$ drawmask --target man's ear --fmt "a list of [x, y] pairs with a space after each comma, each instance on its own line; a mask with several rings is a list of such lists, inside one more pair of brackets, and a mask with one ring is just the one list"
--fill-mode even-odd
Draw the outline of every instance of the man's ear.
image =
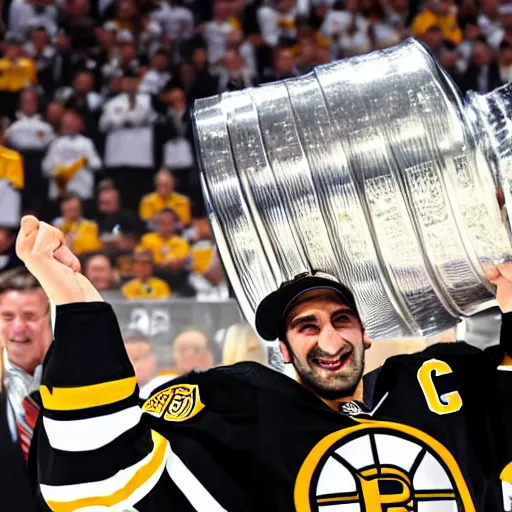
[[284, 341], [280, 340], [279, 342], [281, 355], [283, 360], [283, 362], [287, 364], [292, 362], [292, 360], [291, 355], [286, 343]]
[[364, 349], [366, 350], [370, 348], [372, 344], [371, 339], [370, 339], [367, 331], [365, 329], [363, 332], [363, 341]]

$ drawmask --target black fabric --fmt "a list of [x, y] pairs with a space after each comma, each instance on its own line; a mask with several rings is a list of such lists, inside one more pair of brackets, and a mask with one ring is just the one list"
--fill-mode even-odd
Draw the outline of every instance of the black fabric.
[[[379, 407], [367, 414], [352, 406], [336, 412], [290, 377], [256, 363], [244, 363], [188, 374], [163, 385], [152, 394], [153, 404], [164, 404], [160, 411], [145, 414], [140, 424], [119, 437], [107, 446], [91, 452], [62, 452], [52, 449], [45, 433], [39, 436], [39, 480], [56, 486], [105, 479], [130, 465], [150, 449], [148, 432], [153, 429], [169, 440], [173, 453], [169, 467], [176, 467], [176, 455], [194, 477], [195, 483], [205, 488], [223, 509], [231, 511], [308, 511], [320, 509], [318, 500], [349, 499], [362, 505], [368, 495], [362, 486], [373, 475], [383, 475], [377, 492], [386, 494], [384, 482], [398, 468], [409, 476], [414, 511], [420, 499], [439, 500], [439, 493], [450, 496], [456, 512], [495, 512], [502, 509], [499, 473], [512, 459], [510, 426], [511, 421], [512, 372], [496, 370], [503, 357], [509, 334], [510, 315], [504, 315], [502, 346], [483, 352], [464, 343], [437, 344], [418, 354], [390, 358], [383, 367], [375, 383], [374, 403]], [[57, 346], [52, 352], [44, 379], [51, 385], [51, 374], [63, 385], [76, 382], [76, 374], [89, 383], [107, 381], [126, 372], [126, 354], [115, 318], [107, 305], [79, 304], [58, 309], [57, 328]], [[165, 470], [159, 481], [143, 499], [132, 505], [140, 512], [200, 510], [190, 503], [199, 496], [178, 481], [171, 482]], [[445, 366], [439, 375], [432, 369], [428, 375], [437, 398], [444, 404], [442, 394], [458, 394], [462, 404], [449, 411], [436, 411], [428, 404], [426, 388], [418, 379], [419, 369], [435, 362]], [[340, 487], [330, 491], [318, 483], [324, 472], [338, 471], [329, 477], [331, 482], [339, 482]], [[173, 415], [184, 403], [190, 415], [177, 421]], [[99, 363], [85, 371], [91, 360], [84, 354], [89, 340], [89, 351]], [[327, 467], [327, 460], [343, 465], [347, 471]], [[175, 403], [170, 385], [186, 401]], [[59, 343], [67, 346], [67, 352], [58, 351]], [[99, 411], [89, 410], [92, 419]], [[186, 473], [180, 472], [181, 477], [190, 480]], [[205, 408], [194, 408], [200, 401]], [[351, 487], [360, 491], [350, 494]]]
[[[103, 302], [93, 302], [89, 303], [72, 303], [56, 307], [56, 323], [52, 353], [46, 364], [42, 383], [47, 385], [50, 389], [54, 386], [60, 387], [83, 386], [130, 377], [135, 375], [124, 345], [119, 343], [121, 335], [112, 307], [108, 304]], [[75, 363], [80, 360], [79, 366]]]

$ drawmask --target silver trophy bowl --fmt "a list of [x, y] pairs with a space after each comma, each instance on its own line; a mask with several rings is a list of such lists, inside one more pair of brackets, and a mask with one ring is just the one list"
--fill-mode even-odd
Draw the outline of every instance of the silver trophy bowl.
[[197, 101], [192, 115], [203, 191], [220, 254], [244, 315], [253, 325], [255, 310], [264, 297], [298, 274], [318, 270], [331, 274], [351, 288], [369, 334], [375, 338], [427, 336], [449, 329], [464, 317], [471, 316], [495, 304], [494, 288], [485, 277], [484, 267], [511, 259], [512, 249], [508, 219], [499, 208], [497, 192], [502, 189], [506, 204], [510, 204], [512, 151], [511, 108], [512, 91], [508, 85], [487, 95], [471, 94], [463, 98], [450, 79], [421, 44], [411, 39], [395, 47], [321, 66], [305, 76]]

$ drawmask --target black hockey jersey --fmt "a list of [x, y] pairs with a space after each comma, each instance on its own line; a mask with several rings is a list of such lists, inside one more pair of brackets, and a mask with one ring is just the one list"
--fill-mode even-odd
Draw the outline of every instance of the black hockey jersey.
[[[512, 479], [512, 406], [512, 366], [506, 366], [504, 346], [484, 352], [462, 343], [436, 345], [417, 355], [394, 357], [385, 364], [377, 381], [374, 409], [365, 413], [355, 401], [343, 405], [336, 412], [291, 378], [256, 363], [243, 363], [179, 377], [158, 389], [144, 402], [139, 401], [137, 384], [111, 307], [103, 302], [58, 306], [54, 346], [42, 381], [43, 423], [38, 442], [38, 475], [42, 493], [52, 509], [59, 512], [108, 510], [149, 512], [178, 511], [218, 512], [259, 511], [338, 512], [491, 512], [511, 510], [507, 495]], [[510, 313], [503, 318], [502, 341], [510, 339], [512, 320]]]

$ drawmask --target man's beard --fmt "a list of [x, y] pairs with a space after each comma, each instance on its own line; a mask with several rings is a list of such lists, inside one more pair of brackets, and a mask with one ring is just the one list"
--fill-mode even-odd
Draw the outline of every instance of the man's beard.
[[310, 360], [312, 355], [317, 355], [321, 357], [328, 357], [330, 356], [319, 348], [314, 349], [314, 354], [308, 354], [308, 360], [304, 365], [288, 345], [288, 349], [292, 357], [292, 363], [303, 385], [320, 397], [329, 400], [334, 400], [353, 396], [363, 376], [365, 359], [365, 354], [362, 341], [358, 343], [361, 348], [361, 352], [356, 351], [352, 343], [349, 344], [353, 347], [351, 355], [351, 360], [346, 364], [351, 366], [351, 371], [349, 375], [336, 375], [336, 377], [328, 382], [317, 374], [314, 369]]

